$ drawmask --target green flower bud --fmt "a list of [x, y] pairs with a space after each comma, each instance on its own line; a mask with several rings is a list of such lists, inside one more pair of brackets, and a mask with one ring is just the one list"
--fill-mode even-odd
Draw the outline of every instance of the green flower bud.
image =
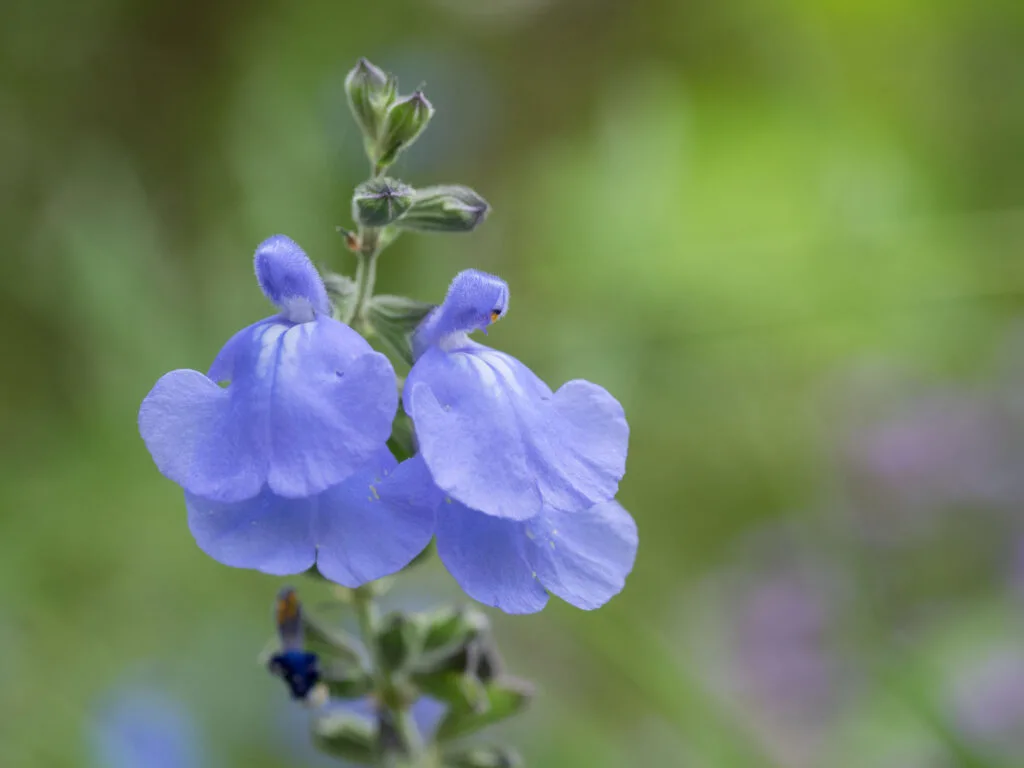
[[354, 219], [364, 226], [373, 227], [382, 227], [391, 223], [403, 215], [412, 204], [414, 194], [414, 190], [402, 182], [386, 178], [378, 178], [363, 183], [356, 187], [352, 202], [352, 214]]
[[396, 95], [396, 81], [366, 59], [361, 58], [347, 76], [345, 82], [345, 89], [350, 108], [368, 143], [376, 140], [388, 109]]
[[375, 161], [379, 172], [393, 163], [399, 154], [416, 140], [426, 127], [434, 112], [434, 108], [421, 91], [416, 91], [412, 95], [404, 97], [394, 102], [387, 111], [376, 148]]
[[447, 185], [424, 188], [415, 192], [411, 205], [397, 225], [404, 229], [431, 232], [467, 232], [473, 230], [485, 219], [490, 209], [488, 204], [483, 198], [470, 188], [456, 185]]

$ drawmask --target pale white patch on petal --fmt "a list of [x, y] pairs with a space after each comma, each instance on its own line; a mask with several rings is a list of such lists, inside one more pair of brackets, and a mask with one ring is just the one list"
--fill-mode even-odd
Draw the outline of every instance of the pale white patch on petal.
[[255, 376], [260, 379], [264, 378], [269, 374], [275, 355], [279, 338], [288, 330], [288, 326], [281, 324], [272, 324], [263, 327], [258, 333], [258, 340], [260, 344], [260, 348], [255, 370]]
[[499, 385], [497, 375], [490, 365], [478, 354], [465, 354], [456, 356], [460, 365], [467, 365], [473, 368], [482, 385], [490, 389], [496, 389]]
[[290, 328], [285, 332], [281, 341], [282, 347], [281, 356], [279, 366], [290, 369], [298, 363], [298, 354], [299, 344], [301, 340], [308, 339], [311, 331], [315, 326], [311, 324], [300, 324]]
[[506, 387], [513, 393], [517, 395], [525, 396], [526, 394], [519, 382], [517, 377], [513, 369], [509, 363], [507, 356], [498, 352], [490, 350], [476, 352], [476, 356], [489, 366], [504, 382]]
[[450, 352], [470, 346], [475, 346], [466, 332], [458, 331], [442, 336], [437, 342], [438, 347], [444, 351]]
[[310, 300], [303, 296], [288, 296], [281, 299], [280, 306], [283, 311], [284, 316], [292, 322], [297, 324], [310, 322], [315, 319], [315, 312], [312, 304]]

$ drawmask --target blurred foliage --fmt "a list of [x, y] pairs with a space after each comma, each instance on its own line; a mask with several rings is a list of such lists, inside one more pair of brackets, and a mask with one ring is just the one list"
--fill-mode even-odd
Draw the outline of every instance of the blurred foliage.
[[[159, 689], [188, 703], [214, 765], [293, 766], [306, 758], [301, 722], [285, 714], [279, 686], [256, 665], [278, 580], [217, 566], [192, 544], [178, 490], [157, 475], [135, 431], [136, 406], [157, 377], [170, 368], [206, 366], [228, 334], [268, 312], [251, 279], [251, 250], [267, 235], [285, 231], [325, 266], [352, 268], [334, 225], [348, 226], [349, 197], [365, 170], [342, 95], [343, 74], [361, 54], [397, 71], [407, 89], [424, 80], [437, 113], [430, 130], [395, 170], [413, 185], [464, 179], [495, 206], [485, 226], [464, 238], [402, 238], [386, 253], [379, 290], [436, 302], [457, 270], [472, 266], [500, 273], [512, 286], [511, 314], [488, 338], [555, 384], [578, 376], [601, 382], [623, 402], [631, 423], [631, 454], [621, 496], [642, 530], [638, 564], [622, 596], [592, 615], [554, 604], [539, 616], [497, 621], [512, 666], [542, 684], [536, 708], [513, 727], [530, 766], [1020, 766], [1024, 749], [1003, 731], [1024, 733], [1024, 682], [1012, 657], [1024, 647], [1024, 573], [1020, 495], [940, 493], [910, 502], [890, 486], [924, 484], [921, 473], [900, 474], [904, 453], [865, 466], [884, 476], [882, 505], [847, 443], [892, 423], [924, 393], [951, 389], [996, 410], [996, 447], [979, 471], [1024, 462], [1013, 373], [1024, 352], [1010, 340], [1024, 305], [1024, 4], [1010, 0], [782, 0], [776, 3], [651, 0], [439, 0], [380, 4], [8, 1], [0, 11], [0, 211], [6, 250], [0, 262], [0, 340], [7, 358], [0, 381], [0, 604], [0, 764], [23, 766], [86, 766], [97, 703], [121, 681]], [[760, 700], [759, 664], [768, 668], [769, 691], [800, 689], [807, 677], [831, 688], [819, 718], [791, 717], [784, 702]], [[954, 425], [905, 444], [909, 453], [956, 441], [968, 427]], [[910, 513], [928, 521], [894, 543], [870, 536]], [[439, 601], [456, 591], [436, 563], [429, 582]], [[744, 583], [775, 583], [766, 597], [744, 599]], [[969, 441], [942, 468], [978, 458]], [[775, 561], [807, 563], [797, 575], [776, 573]]]

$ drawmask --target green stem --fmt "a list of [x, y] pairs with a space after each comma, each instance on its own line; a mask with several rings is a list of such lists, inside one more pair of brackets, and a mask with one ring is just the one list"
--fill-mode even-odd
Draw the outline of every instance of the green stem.
[[403, 745], [407, 751], [400, 754], [383, 754], [382, 759], [384, 768], [426, 768], [431, 765], [422, 737], [409, 711], [408, 706], [397, 693], [391, 673], [383, 659], [377, 639], [377, 610], [370, 585], [353, 590], [353, 603], [363, 642], [370, 656], [371, 671], [375, 684], [376, 699], [379, 707], [387, 711]]
[[362, 320], [374, 289], [376, 276], [377, 258], [379, 254], [379, 244], [380, 230], [360, 227], [358, 235], [360, 243], [360, 247], [356, 254], [357, 258], [357, 264], [355, 276], [356, 288], [356, 298], [348, 315], [345, 319], [346, 324], [353, 326]]
[[[343, 318], [346, 324], [354, 327], [361, 323], [375, 286], [377, 261], [381, 248], [381, 229], [359, 225], [357, 235], [359, 249], [356, 254], [358, 260], [355, 277], [356, 287], [356, 298], [347, 317]], [[388, 166], [378, 167], [371, 158], [370, 166], [371, 180], [375, 179], [385, 171]]]
[[353, 603], [361, 635], [370, 657], [373, 675], [379, 689], [390, 686], [390, 682], [386, 667], [383, 663], [376, 637], [377, 627], [377, 614], [372, 595], [364, 587], [353, 590]]

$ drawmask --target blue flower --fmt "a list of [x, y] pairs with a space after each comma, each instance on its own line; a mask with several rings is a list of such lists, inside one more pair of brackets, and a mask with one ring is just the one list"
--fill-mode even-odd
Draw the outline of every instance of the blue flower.
[[256, 275], [264, 292], [281, 313], [253, 324], [231, 338], [215, 359], [207, 376], [195, 370], [175, 370], [163, 376], [141, 404], [139, 429], [160, 471], [192, 495], [219, 502], [239, 502], [256, 496], [264, 487], [282, 498], [307, 498], [339, 483], [365, 464], [388, 438], [397, 404], [393, 370], [384, 356], [374, 352], [360, 335], [331, 317], [326, 291], [318, 274], [302, 250], [288, 238], [276, 235], [260, 245], [255, 256]]
[[436, 492], [421, 459], [413, 458], [399, 464], [385, 447], [380, 449], [372, 460], [350, 478], [316, 496], [305, 499], [286, 499], [265, 489], [253, 499], [235, 504], [219, 503], [186, 494], [190, 528], [200, 548], [219, 562], [236, 567], [250, 568], [274, 575], [288, 575], [303, 572], [315, 564], [322, 575], [335, 582], [353, 588], [400, 570], [428, 545], [435, 527]]
[[125, 689], [100, 708], [92, 730], [92, 744], [96, 765], [105, 768], [197, 768], [205, 763], [193, 720], [179, 703], [156, 692], [143, 689]]
[[323, 282], [303, 251], [290, 239], [279, 235], [262, 242], [255, 254], [256, 276], [263, 291], [281, 312], [235, 333], [216, 357], [207, 376], [195, 370], [175, 370], [161, 378], [140, 406], [139, 429], [160, 471], [185, 489], [190, 528], [201, 549], [221, 563], [281, 575], [299, 573], [315, 564], [326, 577], [352, 588], [403, 568], [429, 541], [434, 525], [433, 511], [420, 502], [422, 485], [429, 486], [429, 476], [418, 460], [398, 465], [386, 447], [397, 405], [397, 390], [392, 365], [351, 328], [333, 319]]
[[554, 392], [517, 359], [469, 340], [470, 331], [484, 330], [508, 311], [508, 286], [498, 278], [472, 269], [456, 276], [442, 305], [429, 314], [414, 335], [415, 363], [406, 380], [403, 403], [414, 424], [421, 458], [445, 498], [438, 506], [436, 535], [439, 556], [470, 597], [513, 614], [540, 611], [550, 592], [583, 609], [597, 608], [621, 590], [634, 562], [638, 540], [634, 520], [614, 499], [625, 467], [629, 429], [620, 404], [603, 388], [582, 380], [570, 381]]

